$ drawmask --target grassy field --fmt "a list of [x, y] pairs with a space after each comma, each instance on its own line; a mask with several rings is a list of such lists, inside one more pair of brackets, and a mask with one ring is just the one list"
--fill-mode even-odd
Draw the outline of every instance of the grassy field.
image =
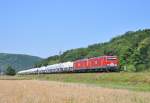
[[[84, 73], [62, 74], [52, 74], [28, 75], [20, 76], [18, 75], [13, 77], [9, 76], [0, 76], [0, 103], [149, 103], [150, 99], [150, 72], [144, 72], [140, 73]], [[118, 88], [116, 89], [113, 88]]]
[[[150, 93], [148, 92], [141, 92], [125, 90], [117, 89], [111, 89], [99, 87], [97, 87], [90, 85], [76, 83], [72, 83], [54, 82], [50, 81], [30, 80], [0, 80], [0, 103], [149, 103], [150, 99]], [[90, 74], [85, 74], [88, 75]]]
[[141, 91], [150, 91], [150, 72], [144, 72], [140, 73], [85, 73], [63, 74], [44, 74], [36, 75], [20, 76], [16, 77], [18, 78], [22, 78], [31, 79], [41, 80], [58, 81], [62, 82], [79, 83], [88, 84], [98, 86], [110, 88], [128, 89], [132, 90]]

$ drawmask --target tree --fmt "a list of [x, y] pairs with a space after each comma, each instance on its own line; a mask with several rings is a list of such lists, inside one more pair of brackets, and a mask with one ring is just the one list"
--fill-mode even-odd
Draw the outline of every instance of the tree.
[[15, 68], [14, 70], [11, 66], [8, 66], [6, 70], [6, 75], [11, 75], [12, 76], [16, 74]]

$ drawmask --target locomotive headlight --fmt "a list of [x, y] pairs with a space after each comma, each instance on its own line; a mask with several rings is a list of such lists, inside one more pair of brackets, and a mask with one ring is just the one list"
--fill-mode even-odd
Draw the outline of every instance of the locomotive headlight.
[[107, 64], [107, 66], [110, 66], [110, 64]]
[[109, 64], [109, 66], [116, 66], [114, 65], [116, 64], [113, 63]]

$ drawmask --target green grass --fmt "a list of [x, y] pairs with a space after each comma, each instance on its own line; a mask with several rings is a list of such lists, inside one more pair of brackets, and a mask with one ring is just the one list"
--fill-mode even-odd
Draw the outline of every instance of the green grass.
[[150, 72], [143, 72], [141, 73], [82, 73], [64, 74], [49, 74], [31, 75], [23, 76], [24, 78], [29, 79], [47, 80], [54, 81], [68, 82], [73, 83], [80, 83], [89, 84], [91, 85], [104, 87], [111, 88], [127, 89], [139, 91], [150, 91]]

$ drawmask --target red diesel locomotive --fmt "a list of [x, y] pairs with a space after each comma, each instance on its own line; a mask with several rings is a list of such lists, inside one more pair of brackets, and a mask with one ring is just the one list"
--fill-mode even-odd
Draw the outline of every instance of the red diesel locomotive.
[[77, 71], [84, 71], [82, 72], [89, 71], [116, 71], [119, 63], [119, 61], [117, 57], [118, 56], [103, 56], [99, 57], [96, 57], [88, 59], [85, 59], [74, 61], [73, 66], [76, 72]]

